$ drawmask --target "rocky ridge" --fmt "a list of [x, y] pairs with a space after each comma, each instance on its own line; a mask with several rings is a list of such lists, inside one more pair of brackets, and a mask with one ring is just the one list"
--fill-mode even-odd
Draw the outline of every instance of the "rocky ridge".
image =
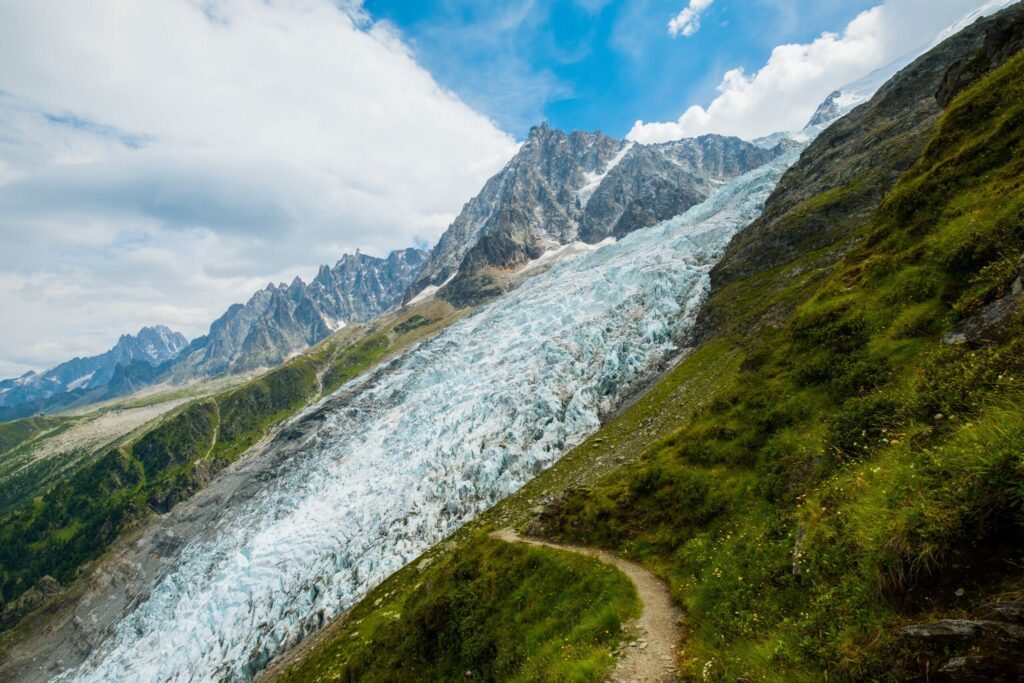
[[438, 295], [459, 307], [476, 304], [502, 293], [519, 283], [514, 272], [553, 249], [576, 242], [594, 245], [609, 238], [617, 238], [679, 214], [706, 199], [713, 189], [730, 179], [765, 164], [787, 148], [783, 143], [767, 150], [736, 138], [713, 135], [655, 145], [636, 144], [595, 133], [574, 132], [568, 134], [543, 124], [533, 128], [518, 154], [469, 202], [432, 251], [421, 274], [405, 293], [404, 302], [409, 302], [429, 287], [439, 289]]
[[26, 406], [30, 414], [52, 397], [73, 392], [79, 398], [88, 395], [90, 391], [106, 386], [118, 373], [118, 368], [134, 365], [140, 365], [152, 368], [175, 358], [187, 344], [187, 339], [181, 334], [161, 325], [144, 327], [135, 335], [123, 334], [112, 348], [101, 354], [89, 357], [76, 357], [41, 373], [29, 372], [17, 378], [0, 381], [0, 408], [12, 409], [19, 406]]
[[211, 325], [209, 333], [193, 343], [169, 371], [175, 377], [211, 376], [223, 372], [237, 372], [276, 365], [293, 353], [312, 345], [349, 323], [365, 322], [384, 312], [400, 300], [402, 293], [423, 266], [426, 253], [411, 248], [394, 252], [382, 259], [358, 252], [344, 256], [333, 267], [321, 266], [316, 277], [307, 285], [298, 276], [289, 284], [269, 285], [256, 293], [244, 304], [235, 304]]

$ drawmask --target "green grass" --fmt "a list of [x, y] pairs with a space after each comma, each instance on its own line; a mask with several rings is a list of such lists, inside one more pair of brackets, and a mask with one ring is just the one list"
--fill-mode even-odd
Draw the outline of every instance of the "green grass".
[[[749, 329], [779, 302], [791, 301], [789, 314], [776, 313], [756, 338], [726, 335], [717, 342], [742, 357], [739, 370], [683, 428], [646, 448], [638, 461], [562, 498], [546, 526], [551, 536], [609, 546], [661, 569], [689, 614], [688, 673], [718, 680], [796, 680], [885, 678], [902, 652], [894, 629], [905, 620], [941, 608], [956, 584], [971, 584], [981, 596], [1020, 585], [1020, 571], [1000, 562], [985, 563], [999, 539], [1016, 538], [1024, 513], [1024, 323], [1020, 309], [995, 332], [975, 344], [952, 347], [939, 342], [943, 334], [1009, 291], [1024, 252], [1024, 56], [1020, 56], [960, 96], [950, 107], [920, 162], [907, 172], [876, 214], [841, 246], [847, 254], [833, 271], [817, 272], [813, 253], [775, 271], [732, 283], [714, 302], [733, 330]], [[695, 355], [683, 365], [707, 362]]]
[[456, 553], [420, 570], [408, 570], [397, 579], [406, 583], [402, 600], [390, 603], [387, 610], [373, 610], [369, 605], [355, 609], [332, 635], [331, 642], [282, 675], [288, 681], [336, 680], [347, 681], [421, 681], [464, 680], [467, 670], [476, 681], [600, 681], [614, 663], [612, 651], [620, 639], [622, 624], [640, 612], [638, 600], [632, 583], [614, 567], [569, 552], [504, 543], [477, 533]]

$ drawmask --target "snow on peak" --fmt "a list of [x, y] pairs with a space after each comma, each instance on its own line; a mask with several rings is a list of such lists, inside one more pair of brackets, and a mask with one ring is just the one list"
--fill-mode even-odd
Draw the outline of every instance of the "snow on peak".
[[628, 142], [608, 163], [601, 173], [585, 173], [585, 183], [577, 192], [581, 207], [585, 208], [590, 199], [591, 199], [605, 178], [625, 157], [635, 144], [634, 142]]

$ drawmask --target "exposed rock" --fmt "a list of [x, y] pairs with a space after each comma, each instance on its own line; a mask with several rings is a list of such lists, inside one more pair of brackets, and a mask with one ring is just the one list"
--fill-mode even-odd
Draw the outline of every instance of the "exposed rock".
[[575, 200], [575, 192], [587, 183], [588, 174], [598, 174], [627, 144], [597, 132], [565, 134], [544, 124], [532, 129], [526, 142], [504, 169], [486, 183], [481, 193], [469, 201], [432, 251], [419, 277], [404, 296], [406, 302], [427, 286], [441, 286], [455, 275], [464, 259], [480, 244], [482, 234], [494, 235], [481, 244], [470, 260], [504, 266], [540, 255], [548, 242], [561, 243], [575, 239], [581, 208]]
[[713, 135], [656, 145], [633, 144], [596, 133], [575, 132], [567, 134], [544, 125], [534, 128], [518, 154], [466, 206], [435, 247], [419, 278], [407, 291], [403, 301], [409, 301], [428, 286], [441, 288], [438, 295], [459, 307], [478, 304], [519, 284], [513, 272], [551, 249], [577, 241], [595, 244], [609, 237], [619, 237], [677, 215], [705, 199], [717, 184], [765, 164], [784, 150], [784, 145], [766, 149], [738, 139]]
[[941, 107], [945, 107], [957, 95], [985, 74], [1004, 63], [1024, 48], [1024, 24], [1011, 14], [1001, 13], [985, 23], [985, 38], [983, 48], [975, 54], [956, 63], [946, 72], [936, 92], [936, 98]]
[[911, 625], [903, 629], [902, 634], [910, 638], [927, 640], [939, 643], [960, 643], [973, 641], [983, 638], [1009, 643], [1019, 643], [1024, 649], [1024, 626], [999, 621], [987, 620], [947, 619], [929, 623]]
[[392, 252], [385, 260], [360, 253], [343, 256], [334, 267], [322, 266], [314, 280], [307, 286], [297, 277], [288, 285], [268, 285], [253, 295], [246, 304], [236, 304], [210, 326], [210, 331], [200, 344], [193, 344], [169, 372], [174, 377], [209, 376], [226, 371], [235, 372], [276, 365], [290, 354], [316, 343], [347, 323], [366, 321], [382, 313], [397, 303], [424, 263], [426, 254], [416, 248]]
[[[917, 624], [904, 628], [901, 633], [910, 651], [916, 655], [917, 661], [913, 666], [921, 670], [933, 680], [966, 683], [997, 681], [1017, 681], [1024, 677], [1024, 660], [1019, 656], [1024, 650], [1024, 625], [995, 619], [946, 619], [928, 623]], [[1017, 617], [1020, 603], [1004, 603], [1013, 617]], [[990, 607], [989, 613], [998, 616], [999, 603]], [[903, 667], [901, 677], [910, 673]]]
[[1017, 601], [1007, 601], [997, 602], [987, 607], [984, 611], [990, 619], [1007, 622], [1019, 625], [1024, 626], [1024, 600]]

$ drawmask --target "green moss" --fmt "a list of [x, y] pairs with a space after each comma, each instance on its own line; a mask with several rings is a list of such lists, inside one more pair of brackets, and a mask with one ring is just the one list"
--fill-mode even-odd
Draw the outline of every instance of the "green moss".
[[357, 608], [333, 636], [331, 643], [283, 674], [284, 680], [305, 681], [327, 678], [345, 681], [435, 681], [464, 679], [468, 670], [476, 681], [600, 681], [614, 662], [611, 653], [620, 637], [622, 623], [638, 613], [639, 605], [632, 583], [619, 571], [596, 560], [567, 552], [505, 543], [477, 535], [455, 554], [421, 572], [409, 571], [401, 578], [414, 583], [386, 612]]

